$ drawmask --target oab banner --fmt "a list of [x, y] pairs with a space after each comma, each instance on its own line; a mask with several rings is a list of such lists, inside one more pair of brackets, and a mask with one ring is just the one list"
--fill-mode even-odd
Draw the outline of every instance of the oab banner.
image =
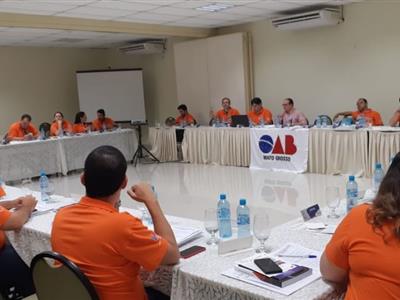
[[251, 160], [250, 167], [253, 168], [277, 171], [286, 171], [298, 173], [302, 173], [307, 171], [308, 157], [308, 142], [309, 130], [304, 128], [298, 129], [291, 128], [286, 129], [266, 128], [250, 128], [251, 142]]

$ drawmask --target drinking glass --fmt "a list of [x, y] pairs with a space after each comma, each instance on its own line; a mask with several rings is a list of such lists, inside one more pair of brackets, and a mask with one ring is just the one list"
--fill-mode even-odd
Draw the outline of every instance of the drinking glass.
[[218, 231], [217, 211], [217, 209], [206, 209], [204, 215], [204, 226], [206, 230], [211, 236], [211, 237], [207, 242], [208, 245], [215, 245], [218, 243], [218, 239], [216, 238], [216, 234]]
[[339, 205], [340, 203], [339, 187], [328, 186], [326, 189], [325, 193], [327, 205], [330, 210], [328, 216], [328, 218], [337, 218], [339, 217], [336, 213], [335, 211]]
[[269, 238], [270, 234], [270, 222], [268, 214], [265, 211], [264, 213], [260, 212], [261, 213], [257, 213], [254, 217], [253, 224], [253, 231], [254, 235], [260, 243], [260, 247], [256, 249], [256, 253], [264, 253], [268, 252], [266, 247], [265, 246], [265, 241]]

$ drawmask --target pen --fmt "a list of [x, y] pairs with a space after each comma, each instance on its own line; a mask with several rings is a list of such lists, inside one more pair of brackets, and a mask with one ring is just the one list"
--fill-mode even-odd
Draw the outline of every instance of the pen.
[[278, 255], [278, 257], [282, 257], [295, 258], [317, 258], [317, 256], [315, 255]]

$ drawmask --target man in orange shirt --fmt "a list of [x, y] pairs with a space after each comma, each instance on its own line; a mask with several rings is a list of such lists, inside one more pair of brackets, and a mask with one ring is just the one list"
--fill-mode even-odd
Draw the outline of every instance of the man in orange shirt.
[[367, 124], [371, 124], [373, 126], [382, 126], [383, 124], [380, 114], [378, 112], [368, 108], [368, 102], [365, 98], [361, 98], [357, 100], [357, 111], [352, 112], [350, 111], [342, 112], [338, 113], [334, 116], [334, 120], [336, 120], [339, 116], [343, 116], [346, 117], [351, 116], [354, 122], [360, 118], [360, 117], [364, 117], [367, 123]]
[[54, 115], [54, 120], [50, 128], [50, 132], [51, 136], [61, 136], [65, 134], [66, 133], [72, 133], [72, 124], [68, 121], [64, 119], [64, 115], [60, 112], [56, 112]]
[[271, 124], [273, 123], [272, 118], [272, 113], [267, 109], [262, 107], [262, 100], [258, 97], [251, 99], [251, 104], [252, 110], [248, 113], [249, 121], [254, 125]]
[[36, 139], [39, 135], [39, 133], [37, 129], [31, 124], [31, 120], [32, 120], [31, 116], [27, 114], [23, 114], [19, 122], [16, 122], [11, 125], [8, 131], [8, 134], [7, 139], [10, 141], [24, 141]]
[[237, 109], [231, 107], [231, 100], [226, 97], [222, 99], [222, 109], [218, 111], [215, 115], [213, 114], [215, 113], [211, 112], [211, 116], [213, 119], [218, 121], [222, 123], [226, 123], [231, 124], [232, 122], [231, 116], [241, 115]]
[[103, 109], [99, 109], [97, 112], [97, 119], [95, 119], [92, 123], [92, 129], [95, 131], [104, 131], [114, 129], [112, 128], [116, 127], [115, 122], [110, 118], [106, 117], [105, 110]]
[[51, 240], [53, 250], [64, 255], [77, 264], [93, 284], [101, 300], [116, 300], [147, 299], [146, 293], [138, 273], [142, 267], [150, 271], [155, 269], [160, 265], [178, 264], [180, 255], [173, 232], [163, 213], [157, 200], [149, 185], [141, 183], [128, 190], [129, 196], [145, 205], [150, 213], [154, 224], [154, 232], [145, 227], [140, 220], [127, 213], [119, 213], [121, 191], [127, 186], [127, 179], [126, 174], [127, 164], [124, 156], [119, 150], [111, 146], [101, 146], [90, 153], [85, 162], [84, 172], [80, 179], [86, 190], [86, 194], [78, 204], [69, 206], [60, 210], [56, 216], [53, 225]]
[[178, 106], [179, 115], [176, 119], [176, 125], [182, 126], [183, 127], [187, 125], [194, 125], [197, 123], [193, 116], [188, 112], [188, 109], [186, 105], [184, 104], [182, 104]]

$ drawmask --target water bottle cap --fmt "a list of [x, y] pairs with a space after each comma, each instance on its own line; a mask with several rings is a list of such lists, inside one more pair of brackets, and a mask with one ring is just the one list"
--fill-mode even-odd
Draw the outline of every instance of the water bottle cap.
[[226, 194], [220, 194], [220, 200], [226, 200]]
[[349, 181], [355, 181], [355, 177], [356, 176], [353, 175], [349, 176]]
[[46, 177], [46, 173], [43, 169], [41, 170], [40, 171], [40, 176], [41, 176], [45, 175]]
[[246, 199], [240, 199], [239, 205], [240, 204], [241, 206], [245, 206], [246, 204]]
[[376, 169], [381, 169], [382, 167], [381, 163], [376, 163]]

